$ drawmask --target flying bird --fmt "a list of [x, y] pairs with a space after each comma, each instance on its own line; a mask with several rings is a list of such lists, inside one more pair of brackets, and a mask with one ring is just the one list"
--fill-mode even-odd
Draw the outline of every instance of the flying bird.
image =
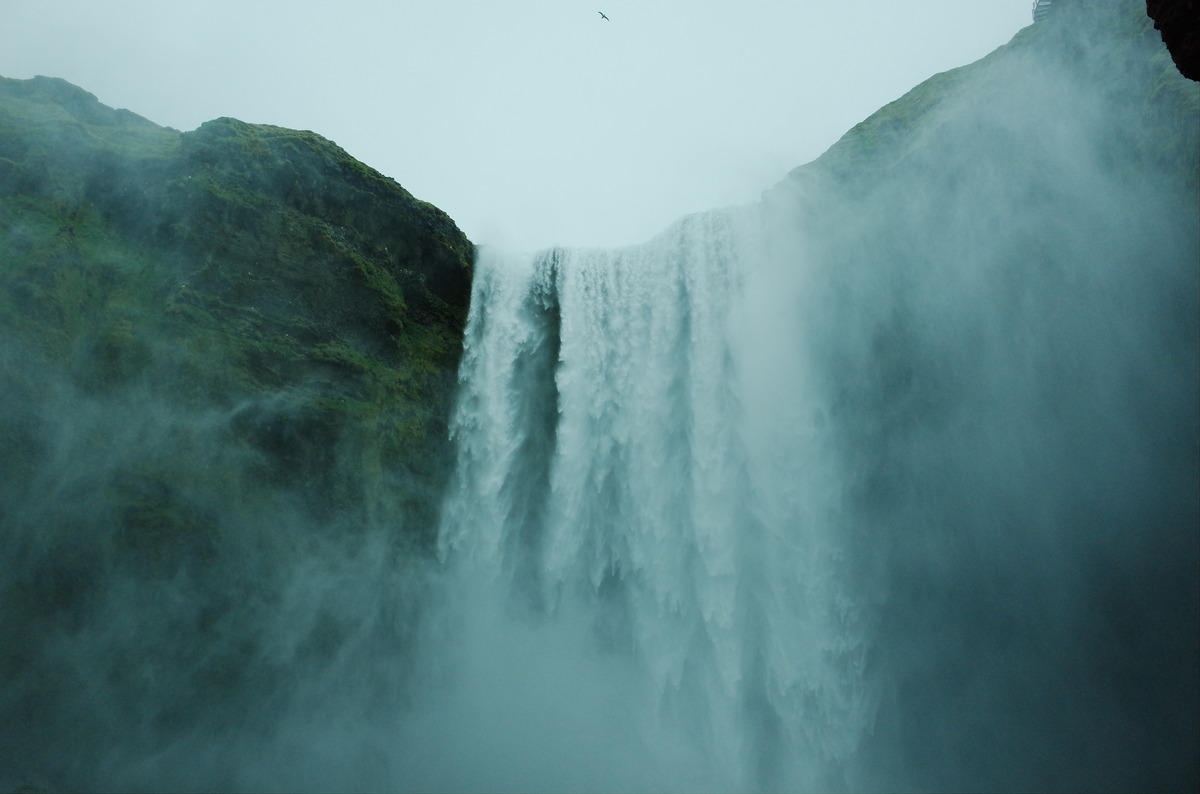
[[602, 19], [606, 21], [610, 21], [608, 17], [602, 12], [598, 11], [599, 14]]

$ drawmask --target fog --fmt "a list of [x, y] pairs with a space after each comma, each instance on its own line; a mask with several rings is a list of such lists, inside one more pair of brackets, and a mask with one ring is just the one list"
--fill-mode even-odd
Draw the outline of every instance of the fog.
[[[971, 70], [893, 151], [880, 138], [847, 174], [834, 163], [801, 168], [756, 205], [686, 217], [644, 246], [613, 250], [561, 249], [524, 259], [486, 251], [479, 264], [458, 426], [461, 471], [443, 526], [443, 554], [454, 563], [449, 610], [464, 615], [449, 692], [504, 690], [440, 714], [452, 721], [429, 750], [463, 787], [713, 790], [1123, 790], [1188, 788], [1197, 778], [1198, 426], [1196, 149], [1193, 140], [1178, 161], [1162, 161], [1143, 112], [1124, 103], [1165, 73], [1190, 99], [1176, 109], [1184, 129], [1197, 91], [1169, 72], [1132, 3], [1068, 17]], [[471, 622], [509, 602], [504, 628]], [[473, 775], [458, 736], [490, 763]]]
[[[1200, 781], [1200, 543], [1200, 321], [1194, 120], [1198, 88], [1178, 76], [1132, 0], [1074, 18], [1065, 14], [942, 87], [919, 118], [882, 117], [880, 133], [851, 154], [775, 176], [762, 199], [678, 218], [643, 245], [516, 252], [486, 245], [479, 255], [453, 429], [458, 464], [445, 499], [436, 555], [395, 547], [397, 508], [370, 519], [311, 510], [299, 483], [241, 489], [257, 463], [237, 438], [241, 422], [269, 404], [189, 411], [142, 387], [92, 394], [62, 382], [39, 404], [6, 392], [0, 413], [36, 462], [6, 476], [0, 496], [6, 611], [19, 616], [21, 592], [49, 593], [54, 615], [13, 618], [6, 666], [24, 671], [3, 694], [1, 787], [58, 790], [1182, 790]], [[139, 472], [179, 459], [210, 472], [211, 492], [150, 494], [147, 502], [181, 504], [210, 533], [203, 547], [128, 569], [99, 555], [116, 544], [112, 489], [155, 489]], [[37, 380], [31, 353], [0, 347], [8, 383]], [[333, 448], [329, 469], [353, 465], [353, 448]]]

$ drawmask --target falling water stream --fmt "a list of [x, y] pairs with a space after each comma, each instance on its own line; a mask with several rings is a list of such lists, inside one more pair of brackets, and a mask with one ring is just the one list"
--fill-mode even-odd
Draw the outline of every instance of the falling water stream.
[[1174, 762], [1196, 734], [1197, 401], [1199, 397], [1195, 196], [1179, 170], [1155, 157], [1147, 117], [1123, 100], [1175, 76], [1140, 32], [1123, 72], [1097, 61], [1016, 49], [981, 66], [899, 144], [875, 128], [855, 168], [803, 168], [755, 204], [688, 216], [643, 245], [609, 251], [556, 249], [525, 256], [484, 248], [477, 264], [454, 433], [459, 456], [442, 523], [443, 599], [428, 621], [420, 695], [406, 719], [411, 762], [404, 771], [415, 787], [606, 790], [808, 790], [1169, 788], [1196, 768]]
[[[507, 630], [536, 625], [551, 644], [623, 670], [620, 695], [630, 712], [620, 716], [629, 729], [643, 731], [650, 764], [676, 786], [760, 787], [800, 779], [816, 785], [828, 764], [848, 755], [871, 716], [873, 701], [863, 679], [863, 646], [856, 605], [842, 580], [839, 548], [824, 512], [829, 506], [820, 424], [803, 392], [784, 406], [754, 390], [759, 363], [735, 331], [751, 324], [746, 292], [763, 252], [762, 220], [756, 210], [742, 209], [688, 217], [645, 246], [613, 251], [550, 251], [521, 262], [486, 253], [479, 263], [455, 435], [462, 451], [462, 466], [444, 525], [443, 553], [465, 559], [469, 576], [484, 579], [480, 596], [503, 604]], [[527, 684], [574, 687], [574, 670], [561, 670]], [[573, 711], [578, 705], [570, 692], [533, 701]]]

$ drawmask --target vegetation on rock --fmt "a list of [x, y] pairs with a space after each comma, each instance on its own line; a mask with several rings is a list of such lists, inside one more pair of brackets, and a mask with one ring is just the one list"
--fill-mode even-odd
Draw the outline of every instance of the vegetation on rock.
[[[432, 489], [438, 481], [433, 459], [444, 458], [447, 399], [457, 363], [469, 293], [472, 247], [449, 218], [316, 134], [219, 118], [188, 134], [161, 128], [126, 111], [111, 110], [81, 90], [59, 80], [0, 81], [0, 247], [0, 316], [8, 353], [36, 363], [4, 373], [34, 394], [33, 405], [47, 405], [52, 387], [101, 398], [134, 391], [178, 405], [229, 411], [229, 430], [267, 470], [290, 476], [289, 488], [311, 480], [314, 498], [342, 511], [378, 502], [382, 471], [407, 471]], [[356, 465], [329, 460], [350, 437], [365, 459]], [[406, 518], [407, 533], [427, 540], [432, 529], [429, 514]]]
[[[224, 720], [251, 689], [259, 701], [276, 682], [250, 681], [240, 660], [265, 654], [261, 615], [285, 602], [294, 562], [322, 547], [335, 556], [373, 542], [394, 572], [433, 548], [440, 491], [452, 463], [447, 427], [468, 304], [474, 249], [450, 218], [317, 134], [221, 118], [185, 134], [100, 103], [94, 96], [57, 78], [0, 79], [0, 450], [0, 624], [6, 637], [0, 659], [0, 732], [7, 750], [35, 761], [70, 732], [96, 738], [112, 720], [78, 692], [142, 679], [142, 696], [121, 704], [148, 751], [162, 722]], [[295, 618], [289, 649], [278, 661], [319, 658], [329, 636], [364, 632], [387, 644], [404, 633], [393, 617], [370, 629], [363, 612], [319, 604]], [[106, 669], [72, 668], [62, 643], [91, 644]], [[114, 616], [135, 604], [139, 625], [113, 632]], [[406, 584], [388, 578], [381, 594]], [[392, 609], [409, 609], [397, 594]]]

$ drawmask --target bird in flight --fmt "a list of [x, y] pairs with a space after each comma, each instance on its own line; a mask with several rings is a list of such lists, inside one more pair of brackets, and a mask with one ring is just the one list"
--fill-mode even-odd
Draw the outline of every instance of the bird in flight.
[[598, 11], [599, 14], [602, 19], [606, 21], [610, 21], [608, 17], [602, 12]]

